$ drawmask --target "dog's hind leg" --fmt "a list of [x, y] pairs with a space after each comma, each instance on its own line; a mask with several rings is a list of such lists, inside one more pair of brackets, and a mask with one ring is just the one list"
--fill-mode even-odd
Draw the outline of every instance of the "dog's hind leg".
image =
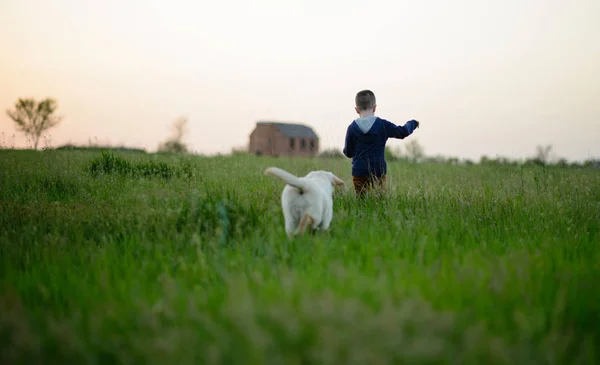
[[291, 216], [286, 216], [284, 217], [285, 225], [285, 230], [288, 237], [292, 237], [296, 232], [298, 224], [299, 224], [298, 220]]
[[298, 228], [296, 232], [298, 234], [303, 234], [306, 230], [307, 228], [312, 230], [314, 226], [315, 222], [314, 218], [306, 212], [302, 217], [299, 223]]

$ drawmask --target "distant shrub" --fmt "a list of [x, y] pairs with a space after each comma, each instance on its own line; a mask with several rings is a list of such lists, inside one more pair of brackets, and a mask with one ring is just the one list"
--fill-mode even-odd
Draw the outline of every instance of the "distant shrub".
[[188, 152], [188, 149], [186, 145], [179, 141], [167, 141], [163, 143], [158, 147], [158, 152], [167, 153], [184, 153]]
[[183, 163], [179, 166], [170, 165], [164, 162], [158, 162], [152, 161], [133, 163], [108, 151], [102, 151], [101, 156], [92, 160], [89, 166], [89, 170], [94, 177], [100, 174], [118, 174], [124, 176], [149, 178], [158, 177], [165, 179], [169, 179], [173, 177], [191, 177], [193, 173], [190, 163]]
[[538, 158], [530, 158], [525, 160], [523, 165], [526, 166], [541, 166], [543, 167], [547, 165], [547, 163], [542, 160]]
[[324, 158], [343, 158], [345, 157], [343, 153], [340, 150], [333, 148], [325, 150], [319, 154], [319, 157]]
[[398, 153], [395, 153], [390, 147], [386, 147], [384, 151], [384, 153], [386, 161], [394, 161], [398, 160]]
[[238, 147], [233, 147], [231, 150], [231, 155], [234, 156], [247, 156], [251, 154], [248, 152], [248, 148], [243, 146], [236, 146]]
[[115, 147], [107, 146], [79, 146], [71, 144], [67, 144], [56, 148], [56, 150], [84, 151], [102, 151], [106, 150], [122, 152], [128, 152], [147, 153], [147, 151], [143, 149], [121, 146], [113, 146]]

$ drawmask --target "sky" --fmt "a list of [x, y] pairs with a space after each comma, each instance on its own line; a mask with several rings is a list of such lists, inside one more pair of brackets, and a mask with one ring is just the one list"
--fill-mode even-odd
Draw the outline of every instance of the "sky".
[[416, 138], [427, 154], [476, 159], [483, 155], [521, 158], [533, 156], [537, 145], [553, 144], [556, 156], [578, 161], [600, 156], [600, 0], [510, 0], [496, 1], [464, 0], [367, 0], [228, 0], [218, 1], [148, 0], [1, 0], [0, 5], [0, 127], [0, 143], [14, 140], [15, 147], [27, 147], [26, 137], [18, 133], [5, 112], [19, 97], [56, 98], [62, 123], [47, 133], [50, 145], [93, 142], [144, 148], [152, 152], [170, 135], [172, 123], [182, 115], [189, 119], [189, 132], [183, 141], [194, 151], [205, 154], [228, 153], [232, 147], [245, 146], [257, 120], [295, 121], [312, 126], [320, 138], [321, 148], [343, 148], [346, 129], [356, 116], [353, 97], [360, 89], [373, 89], [377, 98], [377, 115], [399, 125], [416, 118], [421, 126], [406, 140], [389, 140], [387, 145], [395, 149]]

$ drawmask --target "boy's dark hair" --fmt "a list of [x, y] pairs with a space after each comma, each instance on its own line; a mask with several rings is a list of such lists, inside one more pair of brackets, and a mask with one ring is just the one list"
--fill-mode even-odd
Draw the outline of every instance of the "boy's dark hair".
[[356, 106], [359, 110], [366, 110], [372, 108], [376, 105], [376, 99], [374, 93], [370, 90], [362, 90], [357, 93], [355, 98], [355, 102]]

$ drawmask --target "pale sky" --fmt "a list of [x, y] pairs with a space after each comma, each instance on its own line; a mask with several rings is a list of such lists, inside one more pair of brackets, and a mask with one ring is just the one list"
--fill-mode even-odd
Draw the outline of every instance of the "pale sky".
[[[600, 0], [445, 0], [394, 1], [390, 0], [260, 0], [194, 1], [172, 0], [0, 0], [0, 129], [7, 141], [16, 131], [5, 111], [20, 97], [55, 97], [64, 121], [50, 132], [53, 147], [69, 142], [85, 144], [89, 139], [155, 150], [170, 132], [170, 124], [181, 115], [189, 117], [189, 133], [184, 141], [199, 153], [229, 152], [233, 146], [245, 146], [257, 120], [271, 119], [306, 123], [314, 127], [323, 148], [342, 148], [347, 125], [356, 117], [353, 107], [355, 92], [367, 88], [375, 92], [378, 104], [377, 115], [400, 125], [413, 118], [422, 125], [411, 137], [423, 144], [427, 155], [444, 155], [477, 159], [482, 155], [518, 158], [534, 155], [536, 145], [553, 143], [556, 154], [574, 161], [600, 156]], [[26, 146], [24, 135], [16, 134], [16, 146]], [[389, 147], [403, 146], [404, 141], [389, 140]]]

